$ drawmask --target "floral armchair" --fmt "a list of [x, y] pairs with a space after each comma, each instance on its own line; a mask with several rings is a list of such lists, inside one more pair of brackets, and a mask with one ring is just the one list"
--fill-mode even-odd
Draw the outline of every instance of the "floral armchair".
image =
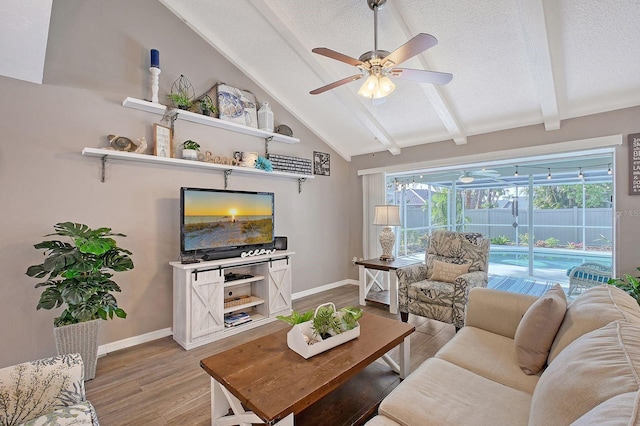
[[409, 313], [453, 324], [458, 329], [464, 325], [464, 314], [470, 289], [474, 287], [486, 287], [488, 283], [488, 260], [490, 241], [477, 233], [464, 233], [449, 231], [434, 231], [428, 239], [425, 263], [401, 268], [396, 271], [398, 279], [398, 293], [399, 309], [402, 321], [407, 322]]
[[96, 413], [91, 403], [86, 400], [84, 382], [84, 369], [82, 359], [79, 354], [68, 354], [24, 363], [0, 369], [0, 426], [26, 425], [30, 426], [61, 425], [99, 425]]

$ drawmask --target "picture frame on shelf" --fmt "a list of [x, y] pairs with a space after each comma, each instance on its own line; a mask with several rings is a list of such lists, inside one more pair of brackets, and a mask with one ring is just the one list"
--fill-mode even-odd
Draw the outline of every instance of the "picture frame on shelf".
[[155, 123], [154, 126], [154, 155], [161, 157], [172, 158], [173, 146], [172, 141], [171, 128], [166, 126]]
[[314, 151], [313, 156], [313, 170], [315, 175], [330, 176], [330, 154]]

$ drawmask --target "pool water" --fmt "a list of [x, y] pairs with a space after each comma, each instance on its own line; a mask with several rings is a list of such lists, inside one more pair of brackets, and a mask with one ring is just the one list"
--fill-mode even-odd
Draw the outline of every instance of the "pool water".
[[[540, 253], [533, 252], [533, 267], [536, 269], [555, 269], [566, 270], [586, 262], [596, 262], [608, 266], [612, 266], [612, 258], [610, 254], [585, 254], [578, 252], [574, 254], [564, 252], [560, 254]], [[528, 268], [530, 255], [527, 253], [512, 251], [505, 251], [495, 250], [492, 248], [490, 252], [489, 262], [495, 264], [522, 267]]]

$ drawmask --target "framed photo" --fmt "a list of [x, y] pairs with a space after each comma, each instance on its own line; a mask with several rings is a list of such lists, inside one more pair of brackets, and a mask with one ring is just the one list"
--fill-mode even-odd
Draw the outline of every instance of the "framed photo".
[[314, 151], [313, 156], [313, 164], [314, 174], [319, 175], [330, 176], [330, 154], [326, 153], [318, 152]]
[[158, 124], [154, 124], [154, 152], [155, 156], [171, 158], [173, 150], [171, 132], [171, 128]]

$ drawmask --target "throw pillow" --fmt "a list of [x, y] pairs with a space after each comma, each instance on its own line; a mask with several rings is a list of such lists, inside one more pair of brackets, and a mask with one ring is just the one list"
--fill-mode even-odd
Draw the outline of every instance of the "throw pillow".
[[442, 262], [434, 259], [433, 266], [433, 273], [430, 280], [439, 281], [453, 283], [457, 277], [464, 274], [468, 272], [470, 264], [457, 264]]
[[547, 360], [551, 346], [563, 320], [567, 309], [566, 296], [560, 284], [556, 284], [531, 305], [524, 315], [517, 328], [514, 340], [517, 360], [520, 367], [526, 374], [531, 375], [536, 374], [542, 370]]

